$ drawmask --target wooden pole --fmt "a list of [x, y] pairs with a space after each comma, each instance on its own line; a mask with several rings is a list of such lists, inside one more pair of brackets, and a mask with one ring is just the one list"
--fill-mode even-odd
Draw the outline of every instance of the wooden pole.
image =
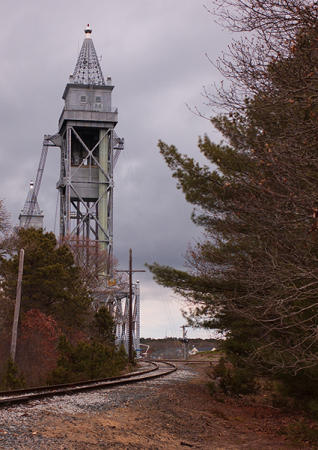
[[18, 276], [17, 285], [16, 298], [14, 316], [13, 324], [12, 329], [12, 333], [11, 346], [10, 355], [13, 362], [15, 361], [16, 352], [17, 338], [17, 334], [19, 317], [21, 300], [21, 289], [23, 273], [24, 255], [24, 249], [20, 249], [19, 260]]
[[132, 276], [132, 249], [129, 249], [129, 328], [128, 333], [129, 331], [128, 342], [128, 350], [129, 362], [133, 362], [134, 358], [133, 357], [133, 338], [132, 309], [133, 297]]

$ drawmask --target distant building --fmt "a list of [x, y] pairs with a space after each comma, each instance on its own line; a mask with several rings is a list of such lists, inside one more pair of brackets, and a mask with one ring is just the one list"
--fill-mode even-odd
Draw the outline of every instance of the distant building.
[[191, 350], [190, 352], [189, 350], [189, 355], [194, 355], [198, 353], [200, 351], [195, 347], [194, 346]]

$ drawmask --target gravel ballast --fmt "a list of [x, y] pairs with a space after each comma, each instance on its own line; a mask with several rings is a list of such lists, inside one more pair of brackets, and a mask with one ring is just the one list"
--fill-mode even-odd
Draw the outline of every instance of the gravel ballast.
[[[152, 395], [153, 391], [164, 384], [186, 381], [193, 376], [193, 372], [189, 370], [180, 370], [165, 377], [151, 381], [140, 382], [135, 385], [122, 386], [98, 391], [64, 396], [59, 396], [46, 399], [33, 401], [23, 405], [0, 409], [0, 447], [6, 449], [38, 449], [101, 448], [108, 448], [101, 435], [100, 442], [73, 444], [69, 442], [69, 438], [63, 437], [48, 437], [47, 433], [43, 433], [43, 425], [62, 419], [75, 427], [77, 421], [82, 422], [83, 415], [88, 423], [91, 416], [111, 411], [120, 407], [126, 407], [131, 403]], [[96, 441], [96, 437], [92, 440]]]

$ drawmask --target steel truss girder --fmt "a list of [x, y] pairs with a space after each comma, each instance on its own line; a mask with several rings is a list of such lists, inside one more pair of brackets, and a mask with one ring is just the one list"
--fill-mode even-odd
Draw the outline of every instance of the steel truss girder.
[[44, 170], [47, 157], [48, 149], [49, 146], [61, 146], [61, 141], [59, 133], [54, 135], [44, 135], [42, 148], [41, 155], [38, 168], [33, 190], [30, 202], [29, 208], [26, 214], [27, 217], [24, 226], [26, 229], [29, 226], [37, 204], [37, 200], [42, 180]]
[[[68, 124], [62, 136], [62, 140], [60, 178], [58, 185], [60, 193], [60, 234], [62, 238], [72, 239], [79, 236], [86, 226], [86, 239], [90, 239], [91, 234], [96, 242], [97, 240], [106, 247], [110, 262], [112, 258], [113, 216], [112, 208], [113, 200], [113, 155], [114, 151], [113, 138], [113, 128], [105, 128], [105, 133], [92, 148], [89, 148], [75, 128]], [[89, 167], [91, 168], [93, 162], [94, 168], [98, 168], [99, 177], [99, 182], [93, 181], [90, 183], [98, 187], [98, 197], [93, 200], [87, 200], [80, 194], [78, 186], [79, 182], [75, 180], [77, 174], [81, 168], [85, 166], [84, 161], [89, 161]], [[85, 156], [78, 166], [71, 166], [71, 159], [73, 138], [77, 141], [85, 152]], [[103, 140], [108, 140], [107, 168], [102, 166], [94, 153], [100, 146]], [[102, 224], [99, 218], [99, 207], [102, 200], [106, 200], [107, 208], [107, 213], [106, 226]], [[77, 222], [73, 226], [73, 218]], [[100, 190], [99, 185], [105, 186]], [[73, 204], [76, 198], [77, 205]]]
[[[116, 293], [112, 298], [112, 311], [116, 326], [116, 342], [118, 345], [123, 344], [128, 353], [129, 327], [129, 291], [128, 287], [122, 292]], [[133, 310], [132, 321], [133, 343], [134, 349], [140, 349], [140, 292], [139, 281], [133, 285], [132, 312]]]

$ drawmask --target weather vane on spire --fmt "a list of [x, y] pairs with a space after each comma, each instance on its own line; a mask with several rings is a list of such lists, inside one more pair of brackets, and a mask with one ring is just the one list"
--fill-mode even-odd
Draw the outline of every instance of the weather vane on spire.
[[86, 36], [86, 37], [90, 37], [91, 32], [92, 34], [92, 29], [88, 23], [84, 31]]

